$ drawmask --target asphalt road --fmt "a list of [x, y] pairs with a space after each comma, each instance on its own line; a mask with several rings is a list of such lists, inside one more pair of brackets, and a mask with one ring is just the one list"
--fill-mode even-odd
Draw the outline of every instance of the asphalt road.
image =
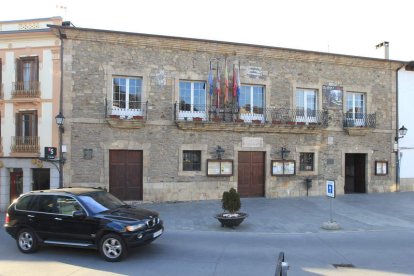
[[[101, 259], [97, 251], [77, 249], [46, 247], [34, 254], [23, 254], [18, 251], [14, 240], [1, 228], [0, 233], [0, 275], [181, 275], [274, 275], [278, 255], [282, 250], [290, 267], [287, 275], [414, 275], [414, 193], [392, 193], [394, 194], [356, 195], [338, 197], [334, 203], [334, 217], [341, 226], [342, 230], [328, 231], [320, 228], [321, 224], [329, 218], [329, 205], [324, 197], [269, 200], [270, 199], [256, 199], [242, 200], [244, 210], [250, 215], [240, 227], [234, 230], [221, 227], [212, 217], [220, 202], [214, 201], [182, 203], [143, 204], [143, 206], [160, 211], [164, 219], [166, 228], [165, 234], [152, 244], [132, 250], [127, 258], [119, 263], [109, 263]], [[289, 213], [269, 217], [272, 209]], [[334, 264], [355, 266], [353, 268], [334, 268]]]

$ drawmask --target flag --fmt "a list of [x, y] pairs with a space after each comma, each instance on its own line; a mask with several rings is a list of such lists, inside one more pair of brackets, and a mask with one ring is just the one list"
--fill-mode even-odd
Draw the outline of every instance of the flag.
[[221, 106], [220, 105], [221, 86], [220, 74], [219, 69], [219, 65], [217, 62], [217, 72], [216, 85], [217, 101], [217, 107]]
[[237, 94], [237, 90], [238, 86], [237, 83], [237, 79], [235, 66], [233, 63], [233, 98], [236, 98]]
[[228, 75], [227, 60], [225, 59], [225, 87], [224, 102], [225, 104], [228, 100], [228, 94], [229, 86]]
[[214, 88], [212, 87], [214, 86], [213, 79], [213, 75], [211, 62], [210, 60], [210, 65], [208, 78], [209, 90], [210, 96], [212, 96]]
[[241, 96], [240, 95], [241, 84], [240, 81], [240, 62], [239, 65], [237, 75], [237, 97]]

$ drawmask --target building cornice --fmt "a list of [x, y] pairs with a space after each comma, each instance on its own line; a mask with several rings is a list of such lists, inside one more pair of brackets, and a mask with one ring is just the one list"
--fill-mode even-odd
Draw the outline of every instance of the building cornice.
[[394, 60], [389, 60], [365, 57], [319, 52], [260, 45], [200, 39], [169, 36], [115, 31], [51, 25], [47, 25], [54, 30], [58, 37], [60, 32], [64, 39], [104, 43], [134, 45], [140, 47], [149, 47], [169, 49], [184, 51], [201, 52], [209, 53], [212, 55], [229, 56], [252, 56], [260, 58], [269, 58], [285, 60], [291, 60], [307, 62], [339, 64], [359, 67], [378, 68], [394, 70], [409, 62]]

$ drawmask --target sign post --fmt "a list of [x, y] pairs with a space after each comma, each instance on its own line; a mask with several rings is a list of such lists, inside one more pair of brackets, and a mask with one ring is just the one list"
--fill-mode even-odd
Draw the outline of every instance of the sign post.
[[332, 203], [333, 197], [334, 199], [336, 195], [335, 190], [335, 182], [330, 180], [326, 181], [326, 193], [329, 198], [330, 196], [330, 220], [331, 224], [333, 222], [332, 215]]
[[326, 194], [328, 198], [329, 196], [330, 206], [330, 221], [323, 224], [322, 227], [323, 228], [327, 230], [336, 230], [340, 229], [340, 228], [339, 224], [333, 221], [332, 208], [332, 202], [333, 200], [336, 196], [335, 181], [331, 180], [327, 180], [326, 183]]

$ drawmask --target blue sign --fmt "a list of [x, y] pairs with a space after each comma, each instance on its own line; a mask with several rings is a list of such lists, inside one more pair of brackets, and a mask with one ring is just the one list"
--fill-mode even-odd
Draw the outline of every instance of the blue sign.
[[335, 193], [335, 182], [330, 180], [329, 180], [327, 181], [326, 182], [326, 195], [329, 197], [335, 198], [336, 194]]

